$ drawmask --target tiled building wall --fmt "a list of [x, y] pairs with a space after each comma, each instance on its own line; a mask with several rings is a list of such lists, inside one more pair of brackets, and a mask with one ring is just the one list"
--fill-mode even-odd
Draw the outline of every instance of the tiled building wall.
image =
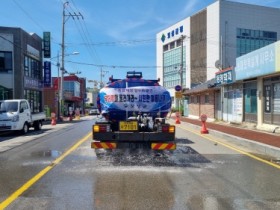
[[51, 88], [45, 88], [44, 91], [44, 105], [47, 105], [50, 109], [51, 112], [57, 113], [57, 101], [55, 99], [55, 90]]
[[[194, 94], [190, 96], [189, 105], [189, 113], [191, 116], [199, 118], [201, 114], [206, 114], [208, 118], [210, 118], [214, 119], [215, 117], [215, 101], [214, 92], [209, 92], [211, 93], [200, 93], [200, 95], [196, 94]], [[205, 102], [206, 97], [204, 96], [208, 95], [208, 102]]]
[[200, 103], [201, 109], [201, 113], [199, 114], [206, 114], [208, 118], [214, 118], [214, 103], [215, 105], [214, 97], [214, 93], [210, 93], [208, 96], [209, 101], [207, 102], [209, 103], [205, 103], [204, 101], [205, 97], [205, 95], [202, 95], [201, 98], [201, 105]]

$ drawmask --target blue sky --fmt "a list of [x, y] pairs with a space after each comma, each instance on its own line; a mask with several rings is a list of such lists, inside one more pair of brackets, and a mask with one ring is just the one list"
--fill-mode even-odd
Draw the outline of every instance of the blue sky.
[[[100, 80], [101, 66], [104, 71], [103, 81], [108, 81], [109, 76], [114, 75], [114, 78], [123, 78], [128, 70], [142, 71], [145, 78], [156, 79], [156, 34], [160, 31], [189, 16], [204, 8], [216, 0], [123, 0], [68, 0], [69, 4], [66, 7], [66, 14], [81, 14], [83, 18], [76, 19], [69, 18], [65, 24], [65, 42], [66, 48], [65, 53], [79, 52], [79, 55], [73, 55], [65, 57], [65, 67], [68, 72], [81, 72], [80, 77], [85, 77], [89, 80]], [[28, 32], [33, 32], [42, 37], [44, 31], [50, 31], [52, 38], [52, 57], [56, 57], [59, 51], [62, 38], [62, 13], [64, 0], [0, 0], [1, 6], [1, 13], [0, 26], [19, 27]], [[240, 0], [239, 2], [275, 7], [280, 7], [280, 0]], [[53, 76], [57, 76], [57, 67], [53, 64], [52, 69]], [[52, 60], [54, 64], [57, 62], [56, 58]], [[90, 87], [91, 83], [86, 85]]]

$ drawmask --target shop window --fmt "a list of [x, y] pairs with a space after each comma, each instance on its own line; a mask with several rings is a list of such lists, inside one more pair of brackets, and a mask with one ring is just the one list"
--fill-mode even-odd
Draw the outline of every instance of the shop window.
[[257, 90], [255, 89], [246, 89], [245, 92], [245, 113], [249, 113], [256, 114], [257, 112], [257, 93], [256, 95]]
[[274, 86], [273, 89], [273, 112], [277, 114], [280, 114], [280, 83], [276, 83], [272, 86]]

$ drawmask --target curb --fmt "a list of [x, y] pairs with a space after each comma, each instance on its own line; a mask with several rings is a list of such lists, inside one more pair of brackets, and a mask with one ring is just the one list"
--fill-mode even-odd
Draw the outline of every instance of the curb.
[[[222, 138], [218, 140], [220, 140], [226, 143], [229, 143], [242, 150], [251, 153], [256, 154], [254, 155], [268, 156], [271, 158], [279, 160], [280, 158], [280, 148], [265, 144], [251, 140], [243, 138], [229, 134], [223, 133], [223, 132], [211, 129], [208, 129], [210, 134]], [[181, 122], [181, 125], [187, 125], [193, 128], [194, 129], [199, 129], [202, 127], [197, 125], [186, 122]], [[168, 119], [174, 122], [176, 122], [172, 119]]]

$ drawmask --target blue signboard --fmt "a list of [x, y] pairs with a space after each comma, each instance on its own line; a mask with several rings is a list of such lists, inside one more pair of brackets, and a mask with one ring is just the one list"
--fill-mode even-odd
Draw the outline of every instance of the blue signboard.
[[233, 70], [231, 69], [229, 70], [227, 70], [219, 72], [216, 73], [216, 84], [220, 85], [223, 84], [228, 84], [233, 82]]
[[236, 59], [236, 66], [235, 70], [236, 76], [236, 80], [240, 80], [252, 78], [260, 76], [268, 75], [276, 72], [276, 53], [277, 45], [278, 44], [274, 43], [247, 54]]
[[47, 61], [45, 61], [44, 64], [44, 87], [51, 87], [51, 62]]
[[51, 56], [51, 37], [50, 32], [43, 32], [43, 42], [44, 54], [44, 58], [50, 58]]
[[162, 34], [161, 41], [164, 42], [165, 42], [166, 38], [169, 39], [173, 37], [182, 33], [183, 33], [184, 29], [183, 26], [180, 26], [172, 30], [165, 35], [166, 34]]

